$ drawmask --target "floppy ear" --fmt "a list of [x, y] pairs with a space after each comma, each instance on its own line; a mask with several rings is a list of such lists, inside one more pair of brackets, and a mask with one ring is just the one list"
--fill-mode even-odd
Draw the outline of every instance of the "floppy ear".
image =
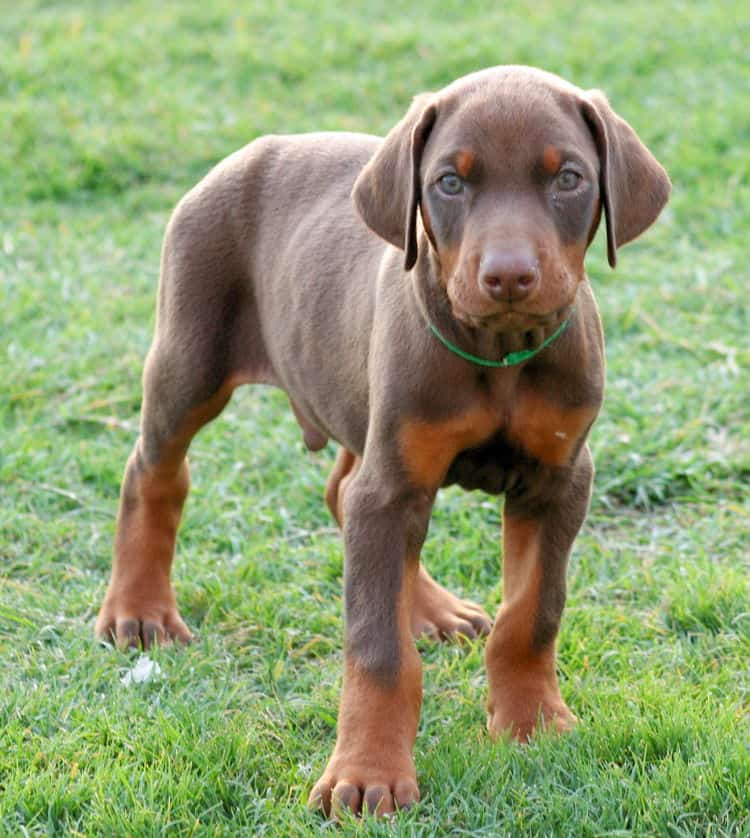
[[615, 268], [617, 248], [636, 238], [655, 221], [668, 199], [672, 187], [667, 173], [644, 145], [630, 126], [612, 110], [604, 94], [599, 90], [586, 91], [582, 107], [584, 116], [593, 134], [600, 161], [600, 190], [606, 221], [608, 261], [611, 267]]
[[423, 94], [415, 98], [406, 115], [387, 135], [377, 152], [362, 170], [354, 184], [352, 195], [357, 210], [367, 225], [382, 238], [405, 252], [405, 270], [411, 270], [417, 259], [416, 216], [421, 197], [420, 167], [423, 150], [437, 114], [437, 109], [430, 94]]

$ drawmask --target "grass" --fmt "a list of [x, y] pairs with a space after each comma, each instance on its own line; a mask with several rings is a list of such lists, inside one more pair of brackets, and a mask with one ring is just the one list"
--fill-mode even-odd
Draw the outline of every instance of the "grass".
[[[608, 399], [592, 438], [598, 472], [591, 514], [576, 544], [560, 647], [563, 692], [583, 724], [563, 741], [541, 736], [526, 748], [488, 741], [483, 729], [486, 686], [479, 645], [424, 647], [426, 695], [416, 755], [424, 803], [392, 824], [345, 825], [363, 835], [750, 836], [750, 427], [747, 260], [750, 219], [750, 124], [747, 119], [748, 10], [730, 2], [596, 4], [447, 2], [342, 4], [326, 0], [241, 6], [230, 2], [19, 2], [3, 8], [0, 30], [0, 530], [0, 835], [306, 835], [337, 831], [304, 809], [304, 801], [333, 744], [341, 665], [341, 549], [320, 497], [333, 450], [307, 455], [281, 393], [244, 391], [192, 447], [194, 484], [180, 536], [175, 579], [182, 612], [201, 639], [188, 650], [158, 649], [161, 678], [127, 687], [120, 682], [134, 657], [101, 649], [92, 640], [92, 622], [106, 586], [120, 475], [137, 431], [141, 364], [150, 340], [160, 241], [171, 206], [213, 163], [258, 134], [323, 128], [384, 132], [401, 116], [413, 93], [441, 85], [466, 71], [497, 63], [532, 63], [557, 72], [584, 87], [601, 87], [669, 169], [676, 188], [668, 211], [644, 239], [622, 251], [617, 272], [607, 270], [601, 237], [588, 256], [608, 339]], [[425, 556], [440, 581], [494, 609], [499, 601], [497, 502], [451, 490], [439, 500]]]

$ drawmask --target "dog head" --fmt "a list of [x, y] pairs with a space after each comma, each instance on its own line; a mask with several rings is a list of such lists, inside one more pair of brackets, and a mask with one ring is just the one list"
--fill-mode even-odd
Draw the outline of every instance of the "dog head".
[[495, 67], [461, 78], [438, 93], [420, 95], [361, 172], [353, 188], [354, 203], [367, 225], [385, 240], [405, 251], [405, 269], [410, 270], [417, 261], [419, 217], [455, 316], [470, 325], [506, 332], [529, 328], [556, 320], [572, 303], [578, 285], [584, 277], [583, 257], [605, 213], [609, 262], [614, 268], [617, 248], [637, 237], [654, 222], [670, 195], [668, 175], [625, 121], [615, 114], [600, 91], [584, 91], [551, 74], [528, 67]]

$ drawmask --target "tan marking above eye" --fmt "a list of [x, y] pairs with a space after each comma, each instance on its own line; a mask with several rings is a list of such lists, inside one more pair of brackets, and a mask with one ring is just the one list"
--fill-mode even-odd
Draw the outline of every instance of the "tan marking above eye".
[[544, 169], [548, 174], [553, 175], [557, 173], [560, 167], [562, 160], [562, 155], [561, 151], [553, 146], [548, 146], [544, 150], [542, 160]]
[[458, 152], [455, 159], [456, 171], [462, 178], [466, 178], [470, 175], [475, 162], [475, 155], [472, 151], [465, 149]]

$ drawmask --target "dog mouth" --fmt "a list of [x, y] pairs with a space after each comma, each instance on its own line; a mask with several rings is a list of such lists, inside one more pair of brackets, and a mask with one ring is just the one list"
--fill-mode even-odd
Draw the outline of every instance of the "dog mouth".
[[499, 312], [483, 313], [475, 313], [454, 307], [454, 316], [462, 323], [470, 328], [490, 331], [497, 334], [514, 333], [531, 333], [531, 335], [558, 325], [570, 314], [571, 306], [567, 305], [559, 309], [545, 313], [535, 313], [525, 312], [510, 308]]

